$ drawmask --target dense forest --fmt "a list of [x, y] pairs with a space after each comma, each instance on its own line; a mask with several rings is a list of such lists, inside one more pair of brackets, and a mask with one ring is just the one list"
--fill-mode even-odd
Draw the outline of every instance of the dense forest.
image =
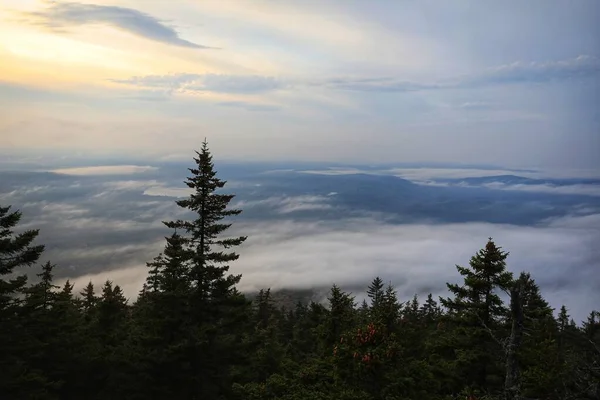
[[[531, 275], [525, 272], [514, 276], [506, 267], [508, 253], [489, 239], [483, 248], [475, 253], [468, 266], [457, 266], [457, 283], [448, 283], [448, 298], [398, 299], [394, 288], [376, 277], [368, 286], [368, 300], [358, 305], [352, 295], [333, 285], [325, 302], [312, 302], [282, 307], [267, 287], [251, 299], [235, 288], [242, 276], [229, 274], [229, 264], [239, 258], [234, 249], [247, 238], [226, 236], [233, 217], [242, 211], [228, 208], [233, 196], [222, 192], [225, 182], [217, 178], [209, 148], [205, 142], [186, 181], [193, 194], [176, 202], [194, 218], [164, 222], [171, 231], [163, 251], [148, 263], [148, 277], [135, 302], [129, 303], [118, 284], [108, 281], [96, 288], [91, 282], [77, 294], [69, 281], [59, 288], [53, 282], [54, 263], [38, 264], [45, 248], [35, 242], [38, 231], [18, 229], [22, 214], [8, 206], [0, 207], [0, 399], [232, 399], [341, 400], [378, 399], [394, 400], [451, 399], [600, 399], [600, 313], [592, 310], [587, 320], [577, 325], [564, 306], [556, 314], [546, 301]], [[27, 272], [39, 264], [38, 278], [27, 280]]]

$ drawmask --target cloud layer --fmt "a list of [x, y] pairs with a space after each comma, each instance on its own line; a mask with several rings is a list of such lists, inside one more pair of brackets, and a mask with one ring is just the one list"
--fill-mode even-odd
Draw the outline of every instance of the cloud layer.
[[[251, 291], [266, 287], [279, 288], [325, 288], [335, 283], [360, 294], [375, 275], [396, 286], [402, 300], [407, 300], [415, 294], [423, 296], [430, 292], [440, 296], [446, 293], [445, 282], [459, 282], [460, 277], [454, 268], [455, 264], [466, 265], [470, 257], [484, 245], [487, 236], [493, 236], [496, 242], [511, 253], [508, 263], [509, 269], [516, 273], [525, 270], [530, 272], [541, 287], [544, 295], [555, 308], [566, 303], [576, 318], [583, 319], [587, 312], [597, 306], [600, 299], [594, 289], [600, 282], [595, 272], [600, 268], [599, 257], [593, 243], [600, 238], [597, 222], [598, 215], [586, 219], [568, 218], [544, 227], [532, 228], [486, 224], [410, 225], [389, 225], [375, 219], [348, 220], [342, 223], [303, 223], [291, 220], [249, 225], [241, 223], [235, 224], [235, 232], [250, 236], [247, 243], [240, 251], [242, 258], [232, 266], [232, 272], [244, 274], [240, 289]], [[137, 266], [128, 266], [120, 270], [73, 277], [79, 288], [89, 280], [101, 281], [110, 277], [127, 277], [124, 283], [129, 286], [128, 295], [134, 297], [145, 278], [147, 272], [140, 260]]]
[[[358, 293], [377, 275], [394, 284], [404, 300], [416, 293], [444, 295], [446, 283], [459, 279], [453, 265], [467, 263], [471, 255], [484, 245], [490, 235], [511, 254], [508, 267], [514, 272], [530, 270], [553, 306], [568, 305], [577, 318], [582, 318], [599, 300], [593, 289], [600, 283], [595, 273], [600, 266], [596, 243], [600, 238], [600, 209], [593, 197], [550, 192], [533, 194], [485, 188], [486, 179], [495, 179], [498, 172], [518, 173], [511, 170], [408, 168], [403, 171], [416, 180], [435, 177], [449, 179], [480, 179], [485, 184], [479, 189], [461, 187], [423, 187], [390, 175], [402, 173], [402, 168], [354, 166], [320, 169], [326, 173], [297, 173], [288, 165], [225, 165], [220, 169], [228, 181], [228, 192], [237, 193], [233, 206], [245, 211], [234, 223], [232, 234], [248, 235], [249, 239], [240, 251], [241, 259], [232, 266], [232, 271], [244, 274], [241, 289], [252, 291], [262, 287], [285, 288], [325, 288], [335, 283]], [[170, 163], [138, 169], [114, 163], [121, 175], [113, 175], [109, 167], [49, 168], [67, 173], [0, 172], [0, 203], [13, 205], [24, 212], [23, 228], [41, 228], [40, 242], [48, 245], [43, 260], [49, 259], [59, 264], [56, 275], [59, 280], [70, 279], [80, 288], [91, 279], [97, 283], [111, 278], [125, 287], [127, 295], [134, 299], [146, 275], [145, 264], [161, 251], [169, 231], [161, 221], [187, 216], [185, 211], [176, 206], [174, 200], [189, 193], [181, 183], [185, 165]], [[512, 175], [512, 181], [532, 179]], [[522, 173], [534, 175], [536, 170]]]
[[[237, 93], [256, 93], [267, 92], [284, 88], [311, 87], [317, 86], [338, 90], [373, 92], [415, 92], [429, 90], [472, 88], [503, 84], [520, 83], [535, 83], [581, 79], [600, 75], [600, 59], [587, 55], [582, 55], [572, 59], [541, 62], [529, 62], [517, 61], [510, 64], [497, 66], [468, 76], [450, 77], [433, 82], [425, 82], [409, 81], [394, 77], [386, 77], [334, 78], [317, 81], [313, 80], [290, 79], [284, 80], [269, 76], [247, 75], [201, 74], [187, 73], [164, 75], [135, 76], [128, 79], [113, 80], [114, 82], [142, 88], [159, 89], [170, 92], [177, 91], [193, 93], [198, 92]], [[483, 109], [492, 105], [484, 102], [464, 102], [459, 107], [466, 109]]]

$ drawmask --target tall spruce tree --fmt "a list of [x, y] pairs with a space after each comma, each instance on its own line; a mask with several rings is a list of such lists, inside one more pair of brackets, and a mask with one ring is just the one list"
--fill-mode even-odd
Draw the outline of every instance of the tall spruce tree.
[[197, 156], [194, 160], [196, 164], [196, 168], [189, 168], [191, 175], [184, 183], [194, 191], [188, 198], [176, 201], [177, 205], [194, 213], [196, 217], [192, 220], [180, 220], [164, 222], [167, 227], [180, 230], [186, 233], [185, 245], [191, 252], [189, 256], [191, 264], [190, 271], [191, 282], [195, 288], [196, 296], [201, 300], [216, 300], [227, 296], [235, 285], [241, 280], [241, 275], [227, 275], [229, 268], [227, 263], [237, 260], [240, 255], [231, 251], [223, 251], [242, 244], [246, 240], [245, 236], [226, 238], [219, 237], [232, 225], [223, 221], [227, 217], [238, 215], [241, 210], [227, 208], [234, 195], [218, 193], [218, 190], [224, 187], [227, 182], [217, 178], [208, 144], [204, 141], [200, 152], [196, 152]]
[[499, 391], [503, 385], [503, 366], [497, 361], [503, 359], [503, 349], [494, 338], [498, 333], [503, 321], [508, 314], [508, 310], [497, 292], [501, 290], [508, 291], [513, 281], [512, 274], [506, 270], [506, 260], [508, 253], [502, 251], [490, 238], [484, 248], [471, 258], [468, 268], [456, 265], [457, 270], [463, 277], [464, 281], [462, 285], [456, 284], [447, 284], [449, 291], [455, 296], [451, 298], [440, 298], [441, 304], [449, 310], [449, 317], [458, 329], [453, 335], [458, 356], [456, 360], [456, 368], [460, 373], [464, 385], [480, 392]]
[[237, 260], [239, 255], [230, 249], [242, 244], [246, 240], [246, 236], [230, 237], [223, 236], [231, 224], [224, 219], [240, 214], [241, 210], [227, 208], [234, 195], [220, 193], [226, 182], [217, 177], [206, 139], [194, 160], [197, 166], [188, 169], [191, 175], [184, 183], [193, 191], [188, 197], [176, 202], [178, 206], [192, 213], [189, 220], [181, 219], [165, 222], [166, 226], [181, 232], [181, 249], [178, 263], [187, 265], [189, 269], [188, 274], [190, 288], [190, 323], [192, 335], [187, 352], [190, 364], [189, 399], [215, 399], [229, 396], [231, 386], [231, 368], [236, 360], [235, 348], [239, 345], [241, 335], [237, 334], [242, 320], [248, 318], [249, 303], [237, 290], [235, 286], [241, 279], [241, 275], [228, 274], [230, 262]]

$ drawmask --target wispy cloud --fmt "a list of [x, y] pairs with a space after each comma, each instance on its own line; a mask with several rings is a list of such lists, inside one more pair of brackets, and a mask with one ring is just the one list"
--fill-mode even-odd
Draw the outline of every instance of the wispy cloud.
[[[341, 91], [395, 93], [481, 87], [502, 84], [559, 81], [583, 78], [600, 74], [600, 58], [582, 55], [576, 58], [549, 62], [516, 62], [491, 68], [469, 76], [447, 77], [427, 82], [412, 81], [397, 77], [337, 77], [325, 79], [289, 79], [258, 75], [201, 74], [189, 73], [137, 76], [126, 79], [117, 79], [112, 82], [150, 90], [158, 90], [170, 94], [177, 92], [200, 93], [204, 92], [249, 94], [264, 93], [282, 89], [296, 89], [304, 87], [318, 87]], [[493, 107], [492, 103], [480, 101], [462, 102], [458, 107], [464, 109], [480, 109]]]
[[331, 209], [333, 205], [329, 204], [330, 198], [327, 196], [303, 195], [299, 196], [273, 196], [265, 199], [255, 200], [239, 201], [234, 207], [249, 208], [256, 207], [258, 206], [267, 207], [279, 214], [288, 214], [303, 211], [310, 211]]
[[467, 102], [461, 103], [458, 107], [458, 108], [468, 110], [479, 110], [488, 109], [492, 107], [492, 104], [487, 102], [477, 101], [473, 101], [471, 102]]
[[273, 77], [268, 76], [250, 75], [206, 74], [181, 73], [179, 74], [136, 76], [128, 79], [122, 79], [112, 80], [112, 82], [136, 87], [137, 88], [160, 90], [167, 94], [180, 93], [202, 93], [206, 92], [221, 93], [226, 93], [251, 94], [262, 93], [280, 89], [284, 86], [283, 82]]
[[502, 182], [492, 182], [482, 185], [491, 189], [524, 191], [531, 192], [548, 193], [574, 195], [579, 195], [600, 196], [600, 186], [598, 185], [579, 184], [569, 185], [534, 184], [515, 184], [517, 185], [506, 184]]
[[70, 27], [89, 24], [103, 24], [113, 26], [138, 36], [159, 42], [177, 46], [198, 49], [209, 49], [213, 47], [198, 44], [181, 38], [175, 29], [149, 14], [130, 8], [70, 2], [56, 2], [50, 3], [44, 10], [25, 13], [25, 16], [29, 18], [29, 22], [57, 32], [65, 32]]
[[495, 190], [520, 191], [535, 193], [543, 193], [569, 195], [600, 196], [600, 186], [591, 184], [556, 185], [548, 184], [507, 184], [503, 182], [489, 182], [478, 185], [468, 183], [464, 181], [452, 182], [426, 181], [414, 181], [414, 183], [427, 186], [450, 187], [473, 188], [485, 188]]
[[380, 78], [336, 78], [326, 82], [326, 86], [336, 89], [352, 91], [379, 92], [412, 92], [433, 89], [443, 88], [444, 84], [430, 83], [424, 83], [407, 81], [402, 79], [391, 77], [384, 77]]
[[398, 77], [346, 78], [335, 78], [328, 81], [326, 85], [334, 89], [369, 92], [411, 92], [427, 90], [444, 89], [470, 88], [502, 84], [506, 84], [559, 81], [570, 80], [600, 75], [600, 58], [588, 55], [581, 55], [575, 58], [555, 61], [539, 62], [529, 62], [519, 61], [490, 68], [473, 75], [446, 78], [430, 82], [409, 81]]
[[495, 67], [486, 71], [479, 76], [471, 79], [466, 79], [464, 84], [496, 84], [509, 83], [532, 82], [544, 82], [558, 80], [565, 80], [588, 77], [600, 74], [600, 59], [589, 55], [581, 55], [575, 58], [555, 61], [539, 62], [526, 62], [520, 61]]
[[221, 102], [217, 104], [221, 106], [241, 108], [250, 111], [266, 112], [277, 111], [281, 109], [281, 107], [275, 105], [267, 104], [259, 104], [242, 101], [229, 101], [225, 102]]
[[100, 166], [78, 167], [57, 169], [50, 171], [55, 173], [69, 175], [126, 175], [145, 172], [158, 169], [156, 167], [148, 166], [126, 165], [114, 165], [112, 166]]

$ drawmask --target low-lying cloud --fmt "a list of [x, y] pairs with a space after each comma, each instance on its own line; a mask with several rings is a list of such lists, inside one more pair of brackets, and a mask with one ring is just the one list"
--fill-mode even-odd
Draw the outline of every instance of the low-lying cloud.
[[[334, 283], [359, 293], [376, 275], [396, 286], [401, 300], [406, 300], [416, 293], [423, 296], [430, 292], [440, 296], [446, 293], [445, 282], [460, 282], [460, 276], [454, 268], [454, 264], [467, 265], [470, 258], [492, 236], [498, 245], [509, 251], [508, 268], [515, 273], [525, 270], [531, 272], [553, 307], [568, 306], [575, 318], [580, 320], [600, 302], [600, 296], [595, 289], [600, 283], [597, 273], [600, 268], [600, 254], [595, 244], [600, 238], [599, 215], [563, 218], [538, 227], [521, 227], [483, 223], [445, 224], [436, 225], [424, 224], [392, 225], [370, 218], [341, 221], [337, 223], [300, 222], [289, 219], [268, 223], [239, 223], [234, 225], [234, 233], [248, 235], [249, 239], [240, 251], [242, 258], [232, 266], [231, 272], [244, 274], [239, 288], [246, 291], [254, 291], [261, 288], [325, 288]], [[141, 287], [147, 272], [143, 262], [151, 258], [146, 259], [114, 271], [106, 271], [80, 276], [73, 275], [72, 279], [80, 288], [91, 279], [99, 283], [112, 277], [119, 284], [119, 277], [124, 277], [127, 295], [133, 299]]]
[[293, 196], [275, 196], [264, 199], [256, 200], [244, 200], [234, 203], [232, 207], [239, 208], [250, 208], [259, 206], [266, 207], [278, 214], [288, 214], [300, 211], [310, 211], [331, 209], [333, 206], [329, 203], [330, 199], [334, 194], [331, 192], [329, 196], [317, 196], [313, 195]]
[[[249, 239], [240, 250], [241, 259], [232, 265], [232, 272], [244, 274], [240, 288], [249, 291], [264, 287], [281, 288], [326, 288], [335, 283], [356, 293], [362, 292], [371, 279], [378, 275], [396, 286], [402, 299], [410, 298], [414, 293], [445, 295], [445, 283], [460, 280], [454, 264], [466, 265], [473, 254], [482, 247], [489, 236], [511, 253], [508, 264], [511, 271], [530, 270], [553, 306], [568, 305], [577, 319], [581, 319], [600, 302], [597, 292], [600, 254], [596, 245], [600, 238], [600, 211], [592, 197], [569, 196], [553, 193], [536, 195], [496, 190], [450, 189], [426, 188], [388, 175], [405, 173], [416, 181], [432, 174], [452, 179], [469, 173], [460, 169], [447, 171], [433, 168], [394, 169], [387, 167], [365, 167], [364, 171], [388, 176], [359, 175], [352, 177], [348, 173], [363, 172], [360, 168], [314, 170], [318, 174], [283, 173], [262, 174], [248, 171], [249, 167], [226, 169], [234, 178], [226, 191], [238, 194], [231, 205], [245, 212], [233, 221], [232, 235], [248, 235]], [[108, 278], [122, 285], [133, 300], [146, 276], [146, 264], [164, 248], [164, 237], [171, 233], [161, 221], [187, 217], [186, 211], [175, 204], [176, 197], [188, 194], [173, 166], [164, 166], [156, 170], [119, 176], [89, 173], [63, 174], [31, 172], [4, 172], [0, 180], [1, 202], [22, 210], [24, 217], [20, 229], [40, 228], [39, 243], [48, 245], [41, 261], [50, 260], [57, 263], [56, 277], [60, 281], [71, 278], [79, 290], [91, 279], [99, 285]], [[478, 179], [487, 171], [494, 177], [504, 169], [471, 172]], [[466, 207], [472, 214], [460, 216]], [[554, 210], [539, 213], [543, 207]]]
[[474, 188], [479, 188], [483, 187], [488, 189], [497, 190], [519, 191], [535, 193], [545, 193], [554, 194], [575, 195], [600, 196], [600, 185], [577, 184], [569, 185], [535, 184], [507, 184], [503, 182], [489, 182], [478, 185], [473, 185], [464, 181], [452, 182], [424, 181], [414, 181], [415, 183], [430, 186], [451, 187]]

